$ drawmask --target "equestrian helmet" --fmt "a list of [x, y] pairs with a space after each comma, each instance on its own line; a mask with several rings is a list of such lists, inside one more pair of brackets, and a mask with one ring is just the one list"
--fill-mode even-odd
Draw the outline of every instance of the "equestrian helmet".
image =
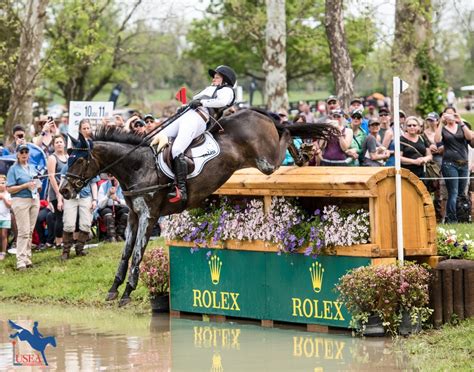
[[223, 76], [223, 81], [233, 87], [235, 85], [236, 81], [236, 75], [234, 71], [231, 67], [224, 65], [219, 65], [215, 70], [213, 69], [209, 69], [208, 71], [210, 76], [213, 77], [217, 73], [218, 73]]

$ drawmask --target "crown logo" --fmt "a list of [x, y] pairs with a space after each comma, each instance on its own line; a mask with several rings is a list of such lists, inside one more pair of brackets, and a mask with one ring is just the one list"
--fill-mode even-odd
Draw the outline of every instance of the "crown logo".
[[212, 255], [209, 261], [209, 265], [212, 283], [215, 285], [219, 284], [220, 279], [220, 275], [221, 271], [222, 263], [217, 255]]
[[313, 262], [309, 270], [311, 274], [311, 278], [313, 289], [315, 293], [319, 293], [321, 290], [324, 272], [324, 269], [321, 264], [317, 262]]
[[222, 364], [221, 356], [219, 354], [215, 353], [212, 358], [212, 364], [211, 371], [214, 372], [223, 372], [224, 370]]

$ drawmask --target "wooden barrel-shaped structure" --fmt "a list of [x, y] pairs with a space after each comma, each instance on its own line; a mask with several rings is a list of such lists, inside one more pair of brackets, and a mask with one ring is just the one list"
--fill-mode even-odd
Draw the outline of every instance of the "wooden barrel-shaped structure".
[[[236, 172], [216, 193], [223, 195], [236, 195], [263, 196], [268, 206], [272, 196], [321, 197], [335, 199], [341, 198], [366, 199], [370, 214], [371, 244], [348, 247], [336, 247], [336, 254], [347, 256], [382, 257], [397, 257], [397, 227], [395, 197], [395, 169], [391, 167], [282, 167], [271, 175], [264, 175], [256, 169], [250, 168]], [[421, 180], [406, 169], [401, 169], [404, 249], [405, 256], [429, 256], [436, 255], [436, 221], [432, 198]]]

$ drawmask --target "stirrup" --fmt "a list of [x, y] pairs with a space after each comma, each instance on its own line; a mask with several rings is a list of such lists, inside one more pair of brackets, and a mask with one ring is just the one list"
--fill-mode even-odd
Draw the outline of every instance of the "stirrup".
[[176, 203], [182, 200], [182, 194], [178, 187], [175, 184], [175, 188], [176, 196], [173, 197], [169, 199], [169, 202], [172, 203]]

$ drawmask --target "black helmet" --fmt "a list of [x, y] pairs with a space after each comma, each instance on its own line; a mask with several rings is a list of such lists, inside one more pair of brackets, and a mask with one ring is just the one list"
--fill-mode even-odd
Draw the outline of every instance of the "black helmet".
[[233, 69], [228, 66], [224, 65], [219, 65], [215, 70], [211, 69], [208, 70], [210, 76], [213, 77], [217, 73], [221, 74], [223, 77], [224, 82], [228, 84], [233, 87], [235, 85], [236, 81], [236, 75]]

